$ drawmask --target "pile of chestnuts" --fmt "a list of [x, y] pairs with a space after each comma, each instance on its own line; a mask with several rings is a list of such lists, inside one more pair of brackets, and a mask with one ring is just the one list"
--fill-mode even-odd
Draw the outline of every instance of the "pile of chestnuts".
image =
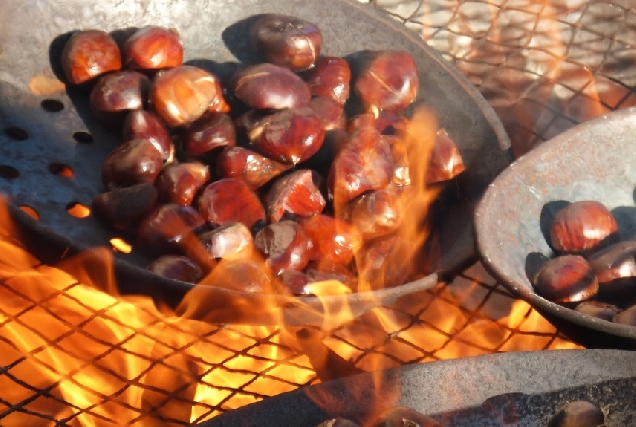
[[[407, 280], [399, 261], [409, 242], [395, 235], [403, 215], [400, 200], [408, 196], [411, 183], [408, 154], [403, 137], [408, 121], [402, 112], [415, 101], [420, 83], [414, 59], [404, 51], [369, 52], [355, 80], [347, 59], [320, 55], [323, 37], [316, 24], [290, 16], [264, 15], [253, 24], [249, 36], [261, 63], [240, 66], [231, 78], [223, 81], [207, 70], [183, 63], [184, 50], [177, 30], [153, 26], [137, 29], [120, 45], [105, 31], [85, 30], [73, 33], [64, 48], [61, 60], [67, 82], [87, 90], [94, 115], [121, 137], [121, 142], [104, 160], [101, 175], [106, 190], [92, 201], [92, 211], [106, 226], [134, 237], [135, 244], [156, 258], [147, 268], [161, 276], [196, 283], [207, 275], [214, 284], [250, 292], [277, 291], [305, 294], [309, 283], [333, 278], [356, 290], [360, 277], [375, 286], [396, 286]], [[456, 144], [442, 128], [437, 134], [426, 182], [439, 186], [465, 170]], [[344, 106], [354, 96], [362, 107], [358, 113], [347, 118]]]
[[551, 222], [549, 232], [550, 244], [557, 255], [545, 262], [534, 276], [533, 284], [537, 293], [551, 301], [573, 307], [578, 312], [621, 324], [636, 326], [636, 256], [636, 239], [619, 241], [619, 233], [617, 221], [609, 209], [598, 201], [587, 200], [572, 203], [558, 211]]

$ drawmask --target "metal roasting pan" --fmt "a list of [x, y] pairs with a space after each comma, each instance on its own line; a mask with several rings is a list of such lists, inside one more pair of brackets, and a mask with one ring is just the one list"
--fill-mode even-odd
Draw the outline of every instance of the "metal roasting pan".
[[[186, 53], [185, 61], [202, 67], [225, 79], [237, 68], [238, 62], [253, 63], [255, 56], [248, 45], [246, 33], [253, 16], [264, 13], [287, 13], [318, 23], [325, 36], [323, 54], [351, 57], [364, 50], [402, 49], [414, 55], [420, 73], [421, 87], [417, 103], [433, 107], [441, 124], [458, 143], [468, 171], [451, 186], [435, 209], [436, 231], [441, 237], [442, 254], [429, 271], [446, 273], [474, 258], [476, 254], [471, 220], [473, 207], [490, 181], [511, 162], [510, 142], [497, 116], [477, 90], [451, 65], [413, 33], [370, 5], [363, 5], [353, 0], [330, 0], [322, 2], [297, 0], [105, 0], [98, 2], [71, 0], [44, 2], [33, 0], [3, 0], [0, 22], [0, 144], [0, 191], [9, 195], [14, 216], [36, 244], [28, 248], [36, 254], [54, 260], [64, 255], [95, 247], [109, 247], [109, 239], [115, 236], [90, 216], [81, 220], [67, 214], [68, 204], [79, 203], [89, 206], [93, 197], [103, 190], [100, 174], [102, 160], [120, 141], [120, 136], [110, 132], [93, 118], [88, 108], [86, 94], [60, 85], [59, 54], [71, 31], [95, 27], [121, 35], [122, 30], [151, 24], [176, 28], [180, 32]], [[177, 301], [193, 286], [184, 282], [161, 278], [144, 270], [150, 259], [134, 248], [131, 254], [116, 253], [114, 266], [121, 292], [148, 294]], [[209, 309], [225, 308], [206, 320], [270, 322], [268, 315], [243, 318], [227, 307], [239, 300], [255, 308], [263, 306], [263, 296], [218, 289], [205, 289], [199, 297], [209, 299]], [[433, 285], [437, 275], [432, 274], [423, 280], [368, 294], [356, 294], [334, 300], [334, 304], [349, 303], [356, 314]], [[301, 298], [291, 303], [305, 307], [295, 318], [301, 323], [313, 323], [306, 313], [322, 311], [322, 305], [314, 298]], [[67, 165], [76, 177], [69, 179], [51, 173], [51, 165]], [[39, 222], [33, 221], [16, 206], [30, 206], [40, 214]], [[266, 296], [280, 306], [290, 303], [287, 298]]]

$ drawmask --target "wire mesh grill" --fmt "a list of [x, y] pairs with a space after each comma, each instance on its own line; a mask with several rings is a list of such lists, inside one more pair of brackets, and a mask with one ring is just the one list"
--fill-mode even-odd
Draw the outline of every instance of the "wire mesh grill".
[[[59, 269], [43, 265], [19, 247], [12, 234], [1, 233], [0, 276], [0, 425], [187, 425], [271, 396], [319, 381], [310, 360], [284, 330], [278, 328], [205, 324], [177, 318], [144, 298], [116, 298], [79, 282]], [[573, 125], [609, 111], [635, 104], [636, 15], [631, 0], [615, 1], [562, 0], [429, 0], [371, 0], [418, 33], [450, 60], [481, 90], [507, 125], [517, 156]], [[332, 331], [323, 340], [328, 347], [362, 371], [381, 365], [386, 367], [513, 350], [536, 350], [577, 347], [527, 304], [514, 299], [476, 263], [450, 282], [378, 309]]]

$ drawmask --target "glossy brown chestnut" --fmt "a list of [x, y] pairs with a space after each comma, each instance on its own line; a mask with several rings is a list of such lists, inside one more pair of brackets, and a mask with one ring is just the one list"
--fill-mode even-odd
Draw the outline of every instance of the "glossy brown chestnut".
[[109, 227], [116, 230], [124, 230], [133, 226], [148, 214], [155, 206], [158, 199], [158, 193], [155, 187], [151, 184], [138, 184], [130, 187], [121, 188], [97, 195], [93, 198], [92, 205], [92, 212], [105, 224]]
[[236, 142], [236, 133], [233, 121], [226, 113], [208, 113], [187, 127], [184, 131], [181, 149], [186, 157], [200, 158], [205, 155], [216, 149], [226, 147], [233, 147]]
[[369, 112], [360, 114], [353, 117], [347, 122], [347, 131], [352, 132], [360, 128], [368, 126], [375, 127], [378, 131], [384, 135], [395, 135], [400, 130], [405, 129], [408, 122], [406, 118], [392, 111], [383, 110], [378, 113], [376, 118], [376, 114]]
[[312, 95], [326, 97], [330, 98], [343, 106], [348, 99], [350, 92], [351, 69], [348, 63], [345, 59], [338, 57], [321, 57], [315, 62], [315, 66], [302, 74], [303, 79], [307, 82]]
[[396, 230], [400, 223], [402, 217], [400, 195], [394, 190], [385, 189], [366, 193], [351, 201], [344, 210], [344, 219], [350, 222], [365, 240], [383, 236]]
[[598, 279], [600, 287], [599, 292], [606, 294], [619, 292], [632, 291], [636, 289], [636, 241], [626, 241], [613, 244], [592, 254], [587, 260]]
[[344, 221], [324, 214], [316, 214], [310, 217], [299, 220], [303, 227], [312, 244], [310, 256], [311, 260], [343, 265], [349, 264], [360, 247], [361, 241], [359, 234], [351, 225]]
[[228, 148], [223, 149], [217, 158], [216, 167], [217, 172], [221, 177], [242, 179], [252, 189], [257, 189], [290, 168], [291, 166], [273, 160], [254, 151], [239, 147]]
[[181, 44], [179, 34], [176, 29], [170, 29], [154, 26], [147, 26], [137, 30], [128, 38], [124, 44], [123, 49], [126, 67], [133, 69], [150, 70], [175, 67], [181, 65], [183, 60], [183, 48]]
[[419, 87], [419, 77], [415, 62], [409, 53], [402, 51], [387, 51], [378, 53], [366, 64], [355, 82], [355, 90], [362, 100], [367, 108], [373, 110], [385, 110], [400, 112], [410, 105], [416, 98]]
[[198, 283], [204, 276], [204, 270], [187, 257], [176, 255], [163, 255], [154, 260], [147, 268], [147, 270], [164, 277], [190, 283]]
[[161, 201], [165, 203], [173, 203], [185, 206], [191, 205], [198, 191], [210, 178], [210, 173], [207, 166], [198, 162], [187, 162], [185, 163], [171, 164], [163, 168], [155, 183], [159, 193]]
[[325, 128], [323, 122], [311, 108], [307, 107], [285, 109], [263, 118], [255, 123], [254, 127], [248, 131], [251, 144], [260, 152], [277, 161], [295, 165], [309, 158], [319, 150], [325, 137]]
[[546, 427], [598, 427], [604, 424], [605, 418], [601, 409], [595, 404], [591, 402], [582, 401], [572, 401], [565, 404], [560, 407], [549, 421]]
[[435, 419], [422, 414], [411, 408], [403, 406], [396, 406], [387, 410], [379, 415], [377, 420], [371, 425], [374, 427], [403, 427], [407, 426], [430, 427], [445, 427]]
[[163, 164], [163, 160], [161, 154], [149, 140], [137, 138], [126, 142], [118, 146], [107, 156], [102, 165], [102, 179], [108, 189], [112, 190], [119, 187], [125, 187], [142, 183], [153, 183], [160, 172]]
[[337, 213], [349, 201], [367, 191], [384, 189], [392, 179], [394, 170], [394, 165], [389, 144], [383, 136], [374, 128], [365, 127], [357, 130], [351, 134], [348, 141], [338, 153], [330, 169], [327, 183], [330, 197], [333, 199], [335, 208]]
[[149, 96], [150, 102], [157, 114], [170, 126], [185, 126], [200, 118], [214, 103], [220, 102], [219, 99], [223, 99], [222, 89], [219, 81], [215, 76], [197, 67], [185, 65], [181, 65], [161, 73], [156, 76], [150, 90]]
[[465, 170], [465, 166], [460, 152], [455, 143], [450, 137], [444, 129], [438, 131], [434, 145], [432, 149], [426, 179], [427, 183], [431, 184], [449, 180], [457, 176]]
[[240, 70], [233, 76], [231, 88], [237, 98], [249, 107], [259, 109], [280, 109], [302, 107], [309, 103], [311, 96], [309, 88], [304, 81], [290, 70], [268, 63], [248, 66]]
[[552, 246], [558, 253], [584, 253], [601, 248], [618, 241], [618, 225], [611, 212], [602, 204], [596, 201], [579, 201], [566, 206], [555, 215], [550, 227], [550, 238]]
[[97, 81], [90, 94], [90, 104], [91, 108], [98, 118], [112, 125], [119, 125], [124, 119], [127, 113], [133, 110], [139, 110], [143, 109], [146, 101], [150, 81], [147, 77], [140, 73], [135, 71], [122, 71], [116, 73], [103, 76]]
[[302, 226], [294, 221], [284, 220], [266, 226], [257, 233], [254, 239], [254, 246], [266, 257], [266, 263], [270, 268], [273, 275], [278, 275], [286, 271], [293, 270], [300, 271], [306, 266], [309, 261], [309, 254], [311, 243]]
[[198, 200], [199, 209], [203, 217], [207, 222], [218, 225], [221, 225], [232, 222], [240, 222], [249, 228], [253, 226], [258, 222], [265, 220], [265, 210], [258, 197], [242, 180], [231, 178], [225, 178], [207, 185], [203, 190]]
[[602, 319], [607, 321], [611, 321], [621, 310], [620, 308], [614, 305], [607, 303], [599, 301], [589, 300], [591, 301], [584, 301], [580, 303], [576, 306], [575, 311], [588, 315]]
[[538, 294], [551, 301], [561, 303], [582, 301], [590, 298], [598, 292], [599, 286], [598, 281], [593, 271], [588, 263], [583, 257], [576, 255], [563, 255], [548, 260], [539, 270], [533, 280], [534, 288]]
[[320, 53], [323, 41], [321, 32], [315, 24], [296, 17], [276, 14], [268, 14], [255, 21], [250, 34], [252, 42], [258, 52], [269, 62], [277, 65], [286, 67], [296, 72], [308, 69], [313, 66]]
[[136, 110], [128, 113], [124, 121], [122, 133], [124, 141], [138, 138], [147, 139], [159, 150], [165, 163], [172, 163], [174, 156], [174, 147], [168, 131], [166, 127], [158, 116], [154, 112], [143, 110]]
[[310, 295], [311, 293], [307, 286], [310, 282], [309, 277], [304, 273], [300, 271], [291, 270], [287, 270], [278, 276], [278, 280], [279, 284], [283, 287], [282, 292], [288, 292], [294, 295]]
[[316, 213], [320, 213], [325, 208], [326, 202], [320, 190], [320, 177], [313, 171], [304, 169], [300, 169], [277, 179], [268, 192], [266, 197], [267, 217], [272, 222], [277, 222], [286, 214], [291, 214], [303, 217], [310, 216]]
[[72, 84], [79, 85], [88, 82], [105, 73], [118, 71], [122, 68], [121, 54], [118, 46], [114, 39], [106, 32], [98, 30], [85, 30], [75, 32], [66, 43], [61, 56], [61, 63], [63, 71], [68, 82]]
[[196, 235], [196, 231], [205, 226], [205, 222], [197, 210], [192, 207], [173, 204], [166, 204], [158, 207], [141, 221], [137, 231], [137, 241], [140, 247], [152, 254], [159, 255], [169, 253], [183, 254], [187, 256], [201, 267], [211, 266], [210, 261], [206, 251]]
[[202, 284], [241, 292], [252, 293], [271, 293], [271, 277], [265, 265], [261, 262], [250, 259], [238, 258], [236, 259], [225, 259], [220, 261], [209, 276], [205, 278]]
[[309, 106], [322, 121], [325, 130], [344, 129], [346, 124], [346, 118], [343, 106], [330, 98], [324, 97], [315, 97], [310, 101]]
[[359, 279], [359, 291], [374, 290], [388, 288], [398, 286], [404, 284], [413, 273], [414, 265], [412, 259], [416, 249], [413, 243], [403, 238], [394, 235], [390, 235], [386, 237], [374, 240], [360, 251], [360, 255], [356, 257], [356, 264], [358, 269]]
[[253, 239], [250, 230], [243, 224], [239, 222], [231, 222], [218, 227], [212, 230], [205, 231], [198, 236], [206, 248], [211, 257], [217, 259], [244, 258], [252, 255], [253, 245]]

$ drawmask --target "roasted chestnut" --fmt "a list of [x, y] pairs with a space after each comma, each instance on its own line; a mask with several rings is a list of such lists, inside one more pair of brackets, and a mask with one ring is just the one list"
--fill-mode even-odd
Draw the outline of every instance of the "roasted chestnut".
[[250, 230], [243, 224], [239, 222], [230, 222], [214, 229], [206, 231], [198, 235], [211, 257], [217, 259], [244, 258], [250, 255], [253, 249], [253, 239]]
[[267, 63], [248, 66], [235, 73], [232, 80], [232, 89], [236, 97], [246, 105], [252, 108], [261, 109], [280, 109], [302, 107], [309, 103], [311, 94], [308, 86], [301, 78], [288, 69]]
[[599, 301], [589, 300], [591, 301], [584, 301], [580, 303], [576, 306], [575, 311], [588, 315], [602, 319], [608, 321], [612, 321], [615, 316], [621, 311], [617, 306], [607, 303]]
[[307, 82], [312, 95], [330, 98], [343, 106], [348, 99], [350, 92], [351, 69], [348, 63], [345, 59], [338, 57], [321, 57], [315, 62], [315, 66], [302, 74], [303, 79]]
[[567, 302], [579, 302], [590, 298], [598, 292], [599, 286], [596, 276], [588, 263], [583, 257], [576, 255], [563, 255], [547, 260], [539, 270], [536, 275], [533, 282], [535, 289], [538, 294], [551, 301], [560, 303]]
[[149, 97], [150, 102], [157, 114], [170, 126], [185, 126], [200, 118], [213, 104], [223, 98], [222, 88], [217, 78], [213, 75], [197, 67], [186, 65], [182, 65], [166, 71], [156, 76], [150, 90]]
[[216, 149], [226, 147], [234, 147], [236, 140], [236, 133], [232, 119], [226, 113], [208, 113], [190, 125], [184, 130], [181, 150], [186, 157], [200, 158], [210, 152]]
[[90, 104], [93, 111], [97, 117], [111, 125], [120, 125], [129, 111], [136, 110], [140, 110], [144, 108], [150, 81], [147, 77], [140, 73], [135, 71], [123, 71], [112, 74], [101, 77], [93, 88], [90, 94]]
[[286, 67], [296, 72], [308, 69], [313, 66], [320, 53], [323, 40], [321, 32], [315, 24], [296, 17], [276, 14], [270, 14], [262, 17], [254, 23], [250, 35], [256, 50], [269, 62], [277, 65]]
[[122, 66], [121, 55], [118, 45], [112, 37], [106, 32], [99, 30], [85, 30], [75, 32], [66, 43], [61, 56], [61, 63], [64, 74], [69, 83], [77, 85], [83, 84], [90, 81], [103, 74], [120, 70]]
[[201, 283], [206, 286], [211, 286], [249, 293], [271, 293], [271, 277], [263, 263], [255, 260], [243, 258], [221, 260], [209, 276], [204, 279]]
[[358, 285], [360, 290], [364, 291], [388, 288], [403, 285], [414, 272], [414, 264], [412, 258], [417, 249], [414, 243], [398, 236], [394, 235], [388, 235], [388, 236], [374, 240], [362, 248], [359, 255], [355, 258], [359, 277]]
[[322, 121], [325, 130], [344, 129], [346, 122], [346, 118], [343, 106], [330, 98], [324, 97], [315, 97], [310, 101], [309, 106]]
[[151, 184], [139, 184], [129, 187], [115, 189], [109, 192], [100, 194], [94, 197], [92, 203], [92, 210], [98, 218], [110, 227], [116, 230], [124, 230], [133, 226], [143, 218], [154, 208], [158, 198], [158, 193], [155, 187]]
[[592, 250], [599, 249], [618, 241], [618, 225], [612, 214], [602, 203], [595, 201], [579, 201], [571, 204], [557, 212], [550, 226], [550, 241], [555, 251], [562, 253], [588, 253]]
[[400, 194], [393, 190], [386, 189], [366, 193], [351, 201], [344, 210], [344, 218], [351, 222], [360, 235], [366, 240], [386, 235], [396, 230], [400, 223], [402, 215], [401, 208]]
[[151, 142], [160, 153], [165, 163], [171, 163], [174, 157], [174, 147], [168, 131], [166, 127], [158, 116], [154, 112], [143, 110], [130, 111], [126, 117], [123, 124], [123, 137], [124, 141], [139, 138], [146, 139]]
[[560, 407], [549, 421], [547, 427], [598, 427], [604, 424], [604, 415], [602, 411], [596, 404], [586, 401], [573, 401], [565, 404]]
[[631, 326], [636, 326], [636, 304], [618, 313], [613, 317], [612, 321], [619, 324]]
[[240, 222], [250, 228], [258, 222], [265, 220], [265, 210], [258, 197], [242, 180], [231, 178], [225, 178], [207, 185], [203, 190], [198, 200], [198, 204], [199, 210], [206, 221], [213, 224], [220, 225], [232, 222]]
[[126, 142], [118, 146], [107, 156], [102, 165], [102, 179], [108, 189], [112, 190], [119, 187], [125, 187], [142, 183], [153, 183], [160, 172], [163, 164], [163, 160], [160, 152], [156, 149], [154, 144], [146, 139], [137, 138]]
[[192, 283], [197, 283], [204, 277], [204, 273], [203, 269], [187, 257], [178, 255], [163, 255], [154, 260], [146, 269], [161, 276], [176, 280]]
[[303, 269], [309, 261], [309, 254], [311, 243], [302, 226], [294, 221], [286, 220], [270, 224], [260, 230], [256, 235], [254, 239], [254, 246], [266, 257], [266, 263], [270, 268], [273, 275], [278, 275], [286, 271], [294, 270], [299, 271]]
[[173, 203], [185, 206], [191, 205], [195, 196], [198, 191], [210, 178], [210, 173], [207, 166], [198, 162], [188, 162], [184, 163], [172, 164], [163, 168], [155, 183], [160, 195], [161, 200], [165, 203]]
[[311, 242], [311, 250], [310, 259], [316, 261], [325, 262], [342, 265], [349, 264], [360, 247], [361, 243], [360, 237], [356, 230], [348, 223], [342, 220], [323, 214], [316, 214], [306, 218], [299, 220]]
[[598, 279], [601, 293], [612, 293], [630, 290], [636, 290], [636, 241], [624, 241], [609, 246], [599, 251], [592, 254], [588, 259], [589, 264], [596, 275]]
[[432, 151], [427, 172], [426, 180], [428, 184], [436, 183], [449, 180], [457, 176], [465, 170], [465, 166], [460, 152], [456, 145], [444, 129], [438, 131]]
[[310, 216], [316, 213], [321, 213], [327, 203], [320, 191], [320, 180], [318, 175], [314, 171], [301, 169], [279, 178], [272, 186], [267, 194], [266, 198], [267, 216], [271, 222], [277, 222], [286, 214], [291, 214], [303, 217]]
[[411, 55], [403, 51], [384, 51], [376, 54], [366, 63], [355, 82], [355, 89], [367, 108], [373, 111], [387, 110], [396, 112], [400, 112], [410, 105], [415, 99], [419, 88], [419, 78], [415, 62]]
[[179, 34], [176, 29], [170, 29], [154, 26], [146, 26], [135, 31], [126, 41], [123, 47], [126, 67], [133, 69], [152, 70], [175, 67], [181, 65], [183, 60], [183, 48], [181, 44]]
[[292, 166], [277, 162], [254, 151], [239, 147], [223, 149], [216, 160], [216, 171], [221, 177], [242, 179], [250, 188], [255, 189], [262, 186]]

